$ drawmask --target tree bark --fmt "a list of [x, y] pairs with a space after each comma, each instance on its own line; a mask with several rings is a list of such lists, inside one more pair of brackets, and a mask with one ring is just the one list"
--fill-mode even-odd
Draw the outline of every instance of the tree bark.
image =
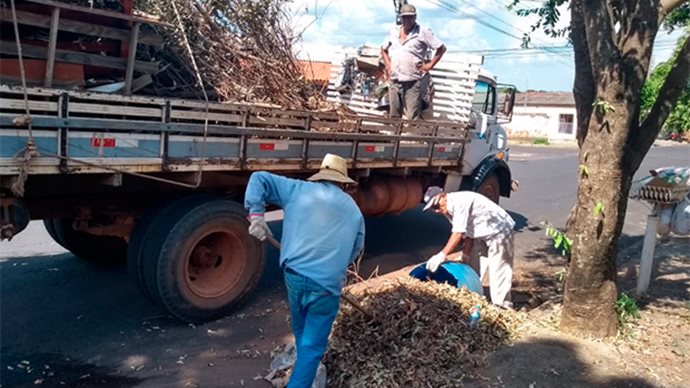
[[[592, 118], [587, 136], [580, 149], [580, 163], [588, 166], [589, 175], [580, 174], [579, 179], [576, 214], [571, 230], [573, 238], [572, 255], [565, 286], [564, 305], [561, 317], [561, 331], [604, 338], [617, 333], [617, 318], [613, 307], [617, 297], [616, 280], [616, 267], [617, 247], [627, 207], [627, 198], [630, 187], [630, 181], [621, 170], [625, 141], [635, 107], [629, 104], [615, 105], [616, 111]], [[621, 90], [611, 89], [609, 93], [599, 97], [610, 98]], [[594, 211], [599, 206], [604, 206], [600, 212]]]
[[[585, 77], [576, 78], [575, 96], [578, 112], [589, 113], [585, 120], [587, 127], [578, 130], [580, 149], [579, 164], [587, 167], [588, 173], [580, 173], [576, 206], [568, 232], [573, 240], [571, 261], [565, 286], [564, 305], [561, 317], [561, 331], [598, 337], [608, 337], [616, 334], [618, 324], [614, 306], [617, 297], [616, 280], [616, 263], [618, 243], [627, 210], [628, 196], [634, 172], [626, 158], [630, 144], [630, 137], [637, 131], [641, 88], [650, 63], [651, 46], [658, 27], [657, 17], [658, 3], [621, 10], [610, 7], [607, 3], [594, 0], [584, 0], [571, 3], [574, 48], [576, 55], [576, 74], [591, 72], [591, 87], [584, 83]], [[616, 13], [643, 23], [633, 23], [631, 28], [614, 28]], [[588, 63], [582, 60], [586, 52], [589, 57]], [[624, 29], [627, 36], [619, 36]], [[586, 39], [582, 40], [582, 30]]]
[[[589, 51], [587, 44], [587, 38], [584, 21], [583, 7], [584, 5], [582, 0], [573, 0], [571, 6], [571, 33], [570, 37], [574, 47], [575, 74], [573, 88], [573, 94], [576, 108], [577, 122], [576, 137], [578, 142], [578, 146], [581, 147], [587, 135], [591, 114], [593, 109], [592, 105], [595, 99], [595, 93], [593, 73]], [[572, 208], [566, 221], [566, 235], [570, 236], [574, 236], [574, 223], [577, 213], [577, 202]]]
[[587, 45], [587, 39], [584, 22], [583, 5], [581, 0], [574, 0], [571, 6], [571, 39], [575, 48], [574, 53], [574, 57], [576, 70], [575, 74], [573, 90], [575, 101], [577, 116], [577, 135], [578, 145], [581, 145], [587, 135], [587, 131], [592, 110], [592, 104], [595, 99], [595, 93], [591, 62]]

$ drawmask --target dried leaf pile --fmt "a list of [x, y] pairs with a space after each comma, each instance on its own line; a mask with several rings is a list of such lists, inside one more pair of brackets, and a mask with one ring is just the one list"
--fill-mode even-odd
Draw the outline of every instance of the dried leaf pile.
[[290, 0], [138, 0], [137, 9], [157, 16], [172, 27], [157, 27], [157, 31], [167, 42], [163, 50], [156, 50], [146, 53], [147, 59], [160, 62], [165, 68], [155, 76], [156, 94], [189, 97], [184, 94], [194, 94], [201, 99], [201, 94], [190, 53], [190, 49], [205, 85], [214, 99], [221, 101], [270, 103], [293, 109], [305, 108], [314, 109], [320, 108], [324, 101], [319, 92], [306, 81], [293, 56], [293, 43], [296, 39], [289, 25], [286, 5]]
[[[520, 323], [519, 314], [494, 307], [479, 295], [449, 285], [432, 282], [423, 282], [410, 278], [393, 281], [366, 291], [366, 296], [359, 301], [375, 315], [375, 322], [368, 321], [364, 315], [344, 304], [333, 329], [325, 361], [328, 371], [329, 387], [410, 387], [414, 386], [447, 387], [461, 386], [464, 377], [471, 377], [473, 368], [481, 366], [487, 354], [513, 338]], [[481, 320], [473, 330], [468, 327], [469, 310], [475, 305], [481, 305]]]

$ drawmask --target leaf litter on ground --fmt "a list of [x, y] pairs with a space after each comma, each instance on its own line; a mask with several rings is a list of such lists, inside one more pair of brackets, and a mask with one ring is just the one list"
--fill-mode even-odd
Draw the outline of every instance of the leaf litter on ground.
[[[349, 305], [343, 305], [334, 325], [325, 359], [329, 387], [399, 387], [420, 386], [447, 387], [461, 386], [464, 379], [478, 377], [473, 375], [475, 370], [484, 365], [487, 355], [502, 345], [509, 344], [515, 337], [522, 320], [522, 314], [494, 306], [482, 296], [450, 285], [433, 282], [423, 282], [409, 277], [388, 282], [365, 290], [359, 298], [362, 305], [375, 315], [373, 321]], [[481, 316], [479, 324], [471, 329], [468, 324], [470, 308], [481, 305]]]

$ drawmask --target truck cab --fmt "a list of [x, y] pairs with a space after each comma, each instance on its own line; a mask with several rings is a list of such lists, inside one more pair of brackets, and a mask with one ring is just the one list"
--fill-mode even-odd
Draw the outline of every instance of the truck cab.
[[[509, 149], [506, 130], [503, 125], [511, 121], [516, 89], [513, 85], [498, 84], [492, 74], [481, 68], [475, 82], [475, 90], [472, 102], [472, 113], [475, 120], [471, 141], [466, 148], [465, 158], [463, 158], [461, 175], [459, 187], [466, 190], [475, 190], [485, 195], [498, 203], [500, 196], [509, 197], [511, 192], [517, 189], [517, 181], [513, 180], [508, 166], [509, 156]], [[456, 184], [457, 177], [447, 184], [447, 189], [452, 189]]]
[[[446, 180], [438, 183], [443, 185], [447, 191], [470, 190], [480, 192], [498, 203], [501, 196], [509, 197], [514, 184], [508, 165], [509, 151], [506, 131], [502, 125], [511, 121], [516, 89], [513, 85], [497, 84], [495, 76], [483, 68], [483, 56], [448, 52], [422, 82], [423, 89], [429, 89], [428, 93], [422, 92], [425, 97], [425, 108], [422, 114], [422, 121], [431, 122], [447, 121], [460, 123], [469, 127], [470, 140], [466, 145], [458, 168], [444, 168]], [[376, 95], [370, 91], [386, 86], [382, 76], [382, 62], [378, 48], [364, 46], [357, 49], [336, 54], [336, 58], [331, 61], [332, 71], [327, 95], [329, 100], [337, 104], [343, 104], [359, 115], [388, 117], [388, 94]]]

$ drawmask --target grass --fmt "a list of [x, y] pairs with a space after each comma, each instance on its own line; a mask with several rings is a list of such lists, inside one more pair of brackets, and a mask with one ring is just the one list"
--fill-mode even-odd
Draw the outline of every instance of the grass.
[[533, 140], [532, 144], [537, 145], [549, 145], [550, 143], [548, 139], [549, 138], [538, 137]]
[[619, 332], [624, 336], [630, 332], [631, 326], [636, 320], [640, 318], [639, 309], [634, 298], [625, 293], [622, 293], [616, 302], [614, 306], [618, 318], [619, 328]]

